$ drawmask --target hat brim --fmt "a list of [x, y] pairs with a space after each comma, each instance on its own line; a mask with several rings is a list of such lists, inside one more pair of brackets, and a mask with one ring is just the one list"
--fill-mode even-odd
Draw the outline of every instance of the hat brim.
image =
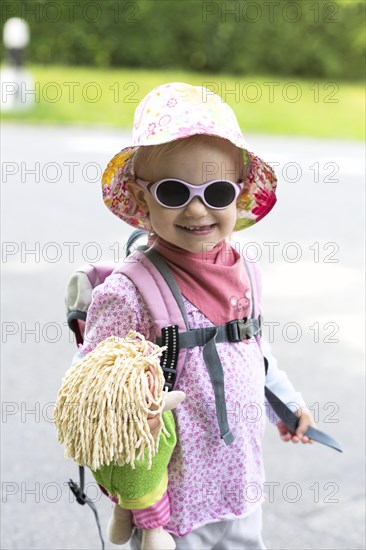
[[[102, 190], [104, 203], [112, 213], [133, 227], [151, 231], [150, 219], [146, 218], [146, 213], [140, 209], [129, 188], [129, 182], [135, 182], [136, 178], [134, 170], [134, 160], [138, 147], [127, 147], [115, 155], [108, 164], [102, 176]], [[246, 178], [244, 188], [237, 200], [237, 218], [234, 230], [239, 231], [256, 223], [265, 217], [272, 209], [276, 202], [276, 191], [277, 179], [272, 167], [254, 154], [244, 149], [243, 154], [244, 164], [250, 163], [250, 169]]]

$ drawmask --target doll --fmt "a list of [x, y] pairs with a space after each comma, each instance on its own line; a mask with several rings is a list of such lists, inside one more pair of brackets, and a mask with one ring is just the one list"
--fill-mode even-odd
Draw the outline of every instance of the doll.
[[[108, 527], [108, 534], [111, 541], [120, 544], [128, 541], [133, 531], [132, 516], [137, 527], [139, 515], [143, 510], [146, 526], [146, 514], [151, 509], [155, 510], [150, 528], [144, 530], [140, 549], [158, 550], [175, 548], [174, 538], [162, 527], [159, 517], [159, 503], [163, 503], [166, 512], [168, 478], [167, 467], [176, 443], [175, 423], [171, 410], [185, 398], [184, 392], [164, 392], [164, 376], [159, 363], [159, 357], [165, 349], [147, 340], [138, 332], [130, 331], [125, 338], [111, 336], [103, 341], [79, 362], [67, 371], [58, 394], [54, 417], [60, 443], [65, 443], [65, 458], [72, 458], [81, 466], [88, 466], [97, 482], [118, 500]], [[159, 420], [159, 427], [153, 436], [147, 419], [156, 416]], [[118, 533], [118, 541], [114, 537], [114, 531]]]

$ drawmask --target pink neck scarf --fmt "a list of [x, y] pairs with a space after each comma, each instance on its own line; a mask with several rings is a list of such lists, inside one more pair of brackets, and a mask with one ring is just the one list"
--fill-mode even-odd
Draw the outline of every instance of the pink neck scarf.
[[223, 240], [209, 252], [192, 253], [178, 247], [160, 238], [156, 238], [149, 242], [162, 256], [173, 273], [182, 294], [193, 304], [215, 325], [221, 325], [232, 320], [250, 316], [251, 305], [250, 284], [247, 272], [243, 261], [239, 253], [227, 242]]

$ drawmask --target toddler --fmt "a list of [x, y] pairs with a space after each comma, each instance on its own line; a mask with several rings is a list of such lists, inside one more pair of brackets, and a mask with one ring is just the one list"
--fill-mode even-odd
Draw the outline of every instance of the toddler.
[[[160, 254], [172, 272], [181, 292], [191, 329], [225, 325], [231, 321], [250, 317], [253, 299], [250, 282], [243, 259], [230, 242], [231, 234], [260, 221], [275, 204], [276, 177], [271, 167], [253, 153], [244, 139], [233, 111], [222, 99], [205, 88], [181, 83], [171, 83], [154, 88], [136, 108], [133, 132], [133, 145], [124, 149], [111, 160], [103, 176], [103, 199], [113, 213], [133, 227], [148, 230], [148, 244]], [[177, 440], [169, 465], [168, 495], [170, 506], [134, 518], [136, 529], [131, 540], [132, 548], [139, 548], [142, 528], [150, 526], [152, 513], [155, 522], [172, 535], [178, 549], [265, 549], [261, 535], [261, 510], [264, 476], [262, 453], [262, 440], [265, 418], [264, 383], [284, 401], [298, 404], [299, 426], [292, 434], [281, 421], [276, 422], [283, 441], [310, 443], [310, 439], [302, 435], [314, 423], [311, 414], [283, 371], [279, 370], [267, 344], [257, 336], [242, 341], [217, 343], [216, 347], [224, 378], [226, 409], [217, 411], [215, 390], [201, 345], [189, 348], [187, 361], [175, 388], [184, 392], [187, 397], [174, 412]], [[155, 343], [157, 334], [154, 322], [138, 290], [127, 276], [116, 272], [95, 289], [89, 310], [82, 355], [90, 352], [99, 342], [112, 335], [123, 337], [131, 330], [136, 330]], [[108, 530], [110, 541], [118, 542], [126, 512], [116, 502]], [[151, 432], [157, 428], [158, 419], [149, 420]], [[265, 377], [264, 356], [268, 359], [269, 369]]]

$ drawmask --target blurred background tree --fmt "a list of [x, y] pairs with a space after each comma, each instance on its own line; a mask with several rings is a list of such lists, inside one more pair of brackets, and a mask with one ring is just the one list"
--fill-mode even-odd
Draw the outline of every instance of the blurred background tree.
[[29, 23], [32, 39], [27, 54], [29, 62], [39, 64], [54, 64], [105, 67], [119, 67], [190, 70], [214, 73], [222, 72], [235, 75], [260, 74], [305, 77], [332, 78], [346, 80], [361, 80], [364, 76], [364, 37], [365, 3], [357, 0], [317, 1], [304, 1], [290, 2], [283, 0], [260, 2], [229, 0], [225, 1], [173, 0], [105, 0], [93, 1], [5, 0], [2, 4], [2, 25], [8, 17], [22, 17]]

